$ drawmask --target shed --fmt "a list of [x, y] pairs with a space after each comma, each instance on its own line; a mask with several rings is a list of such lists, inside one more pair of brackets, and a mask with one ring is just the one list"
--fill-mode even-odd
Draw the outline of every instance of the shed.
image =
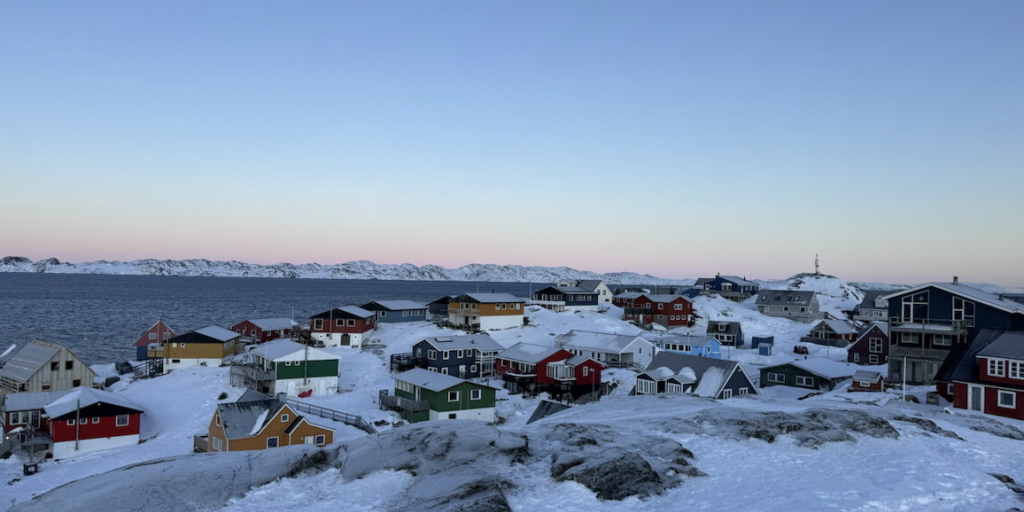
[[751, 349], [758, 348], [761, 343], [774, 344], [774, 336], [753, 336], [751, 339]]

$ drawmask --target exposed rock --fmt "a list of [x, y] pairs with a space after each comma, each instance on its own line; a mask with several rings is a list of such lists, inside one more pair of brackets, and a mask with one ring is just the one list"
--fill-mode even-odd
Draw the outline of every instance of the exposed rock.
[[620, 500], [632, 496], [647, 497], [660, 491], [664, 486], [661, 478], [644, 458], [636, 453], [617, 448], [602, 450], [600, 457], [589, 457], [576, 453], [555, 453], [550, 474], [558, 482], [569, 480], [578, 482], [594, 492], [600, 500]]
[[926, 432], [963, 441], [963, 439], [954, 432], [943, 429], [934, 422], [927, 419], [916, 417], [911, 417], [903, 415], [896, 415], [892, 420], [911, 423], [917, 426]]

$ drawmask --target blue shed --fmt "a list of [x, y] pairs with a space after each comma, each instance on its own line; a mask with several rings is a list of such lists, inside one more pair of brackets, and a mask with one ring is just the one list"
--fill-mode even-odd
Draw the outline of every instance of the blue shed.
[[770, 356], [772, 353], [773, 344], [768, 342], [761, 342], [758, 346], [759, 355]]
[[772, 345], [774, 344], [774, 336], [752, 336], [751, 339], [751, 349], [758, 348], [761, 343], [766, 343]]

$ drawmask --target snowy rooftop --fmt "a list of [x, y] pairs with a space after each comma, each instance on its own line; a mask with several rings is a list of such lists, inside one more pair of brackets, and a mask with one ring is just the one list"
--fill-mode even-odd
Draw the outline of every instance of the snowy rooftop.
[[426, 389], [433, 391], [443, 391], [468, 381], [465, 381], [456, 377], [435, 372], [420, 368], [415, 368], [392, 377], [397, 381], [405, 382]]
[[471, 335], [443, 336], [427, 338], [422, 340], [439, 350], [477, 349], [483, 352], [495, 352], [503, 350], [503, 346], [495, 341], [488, 334], [475, 334]]
[[977, 354], [981, 357], [991, 357], [1020, 360], [1024, 360], [1024, 333], [1016, 332], [1008, 332], [1001, 335], [994, 341]]
[[46, 413], [51, 419], [56, 419], [73, 412], [78, 408], [82, 408], [97, 404], [107, 404], [142, 412], [140, 407], [119, 394], [87, 387], [77, 387], [43, 407]]
[[16, 411], [41, 410], [48, 404], [60, 397], [70, 392], [72, 390], [62, 390], [58, 391], [24, 392], [7, 394], [3, 401], [3, 409], [5, 412]]
[[284, 339], [278, 339], [260, 345], [253, 349], [250, 353], [255, 354], [272, 361], [289, 361], [309, 359], [310, 360], [339, 360], [340, 357], [322, 350]]
[[386, 300], [382, 301], [373, 301], [364, 306], [377, 305], [388, 311], [421, 310], [425, 309], [428, 307], [421, 303], [409, 300]]
[[224, 342], [229, 341], [240, 336], [239, 334], [227, 329], [217, 326], [209, 326], [193, 331], [195, 332], [216, 340]]
[[500, 352], [496, 357], [511, 361], [535, 364], [553, 354], [561, 349], [555, 347], [539, 345], [521, 342]]
[[468, 293], [456, 297], [452, 300], [459, 300], [463, 297], [468, 297], [471, 301], [479, 303], [495, 303], [524, 302], [524, 300], [508, 293]]
[[852, 376], [858, 369], [858, 365], [840, 362], [824, 358], [811, 358], [802, 360], [796, 360], [792, 362], [793, 365], [811, 372], [826, 378], [832, 379]]
[[28, 381], [38, 370], [60, 351], [60, 346], [40, 341], [32, 341], [19, 349], [11, 355], [0, 371], [0, 377], [22, 382]]
[[856, 326], [849, 321], [836, 319], [826, 319], [819, 322], [826, 325], [835, 333], [841, 335], [854, 334], [858, 332]]
[[882, 297], [882, 299], [889, 300], [919, 291], [932, 287], [944, 290], [953, 294], [963, 296], [1004, 311], [1017, 314], [1024, 314], [1024, 304], [1001, 298], [994, 294], [969, 286], [957, 283], [947, 283], [934, 282], [923, 284], [910, 289], [898, 291]]
[[596, 351], [617, 353], [624, 350], [637, 339], [650, 343], [636, 335], [628, 335], [587, 331], [573, 330], [568, 333], [556, 337], [555, 344], [563, 347], [582, 348]]
[[294, 327], [298, 324], [289, 318], [270, 318], [266, 319], [261, 319], [249, 320], [258, 328], [265, 331], [282, 330], [286, 330]]

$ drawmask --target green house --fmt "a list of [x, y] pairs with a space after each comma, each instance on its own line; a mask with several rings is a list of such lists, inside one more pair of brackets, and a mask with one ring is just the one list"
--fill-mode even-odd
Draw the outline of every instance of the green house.
[[424, 369], [416, 368], [394, 376], [395, 382], [394, 396], [382, 395], [382, 404], [391, 409], [400, 411], [404, 419], [410, 422], [450, 419], [471, 419], [494, 422], [495, 416], [496, 388], [461, 379]]
[[247, 362], [232, 365], [230, 374], [232, 385], [248, 388], [271, 396], [283, 393], [292, 396], [306, 396], [336, 393], [338, 389], [339, 365], [340, 357], [325, 351], [287, 340], [280, 339], [257, 346], [245, 356]]

